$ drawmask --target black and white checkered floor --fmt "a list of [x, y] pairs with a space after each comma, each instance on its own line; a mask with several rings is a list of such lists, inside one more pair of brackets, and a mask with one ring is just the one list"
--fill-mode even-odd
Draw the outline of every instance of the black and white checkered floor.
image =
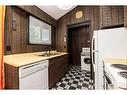
[[57, 83], [56, 84], [53, 88], [50, 89], [53, 90], [81, 90], [79, 89], [84, 90], [93, 90], [94, 87], [92, 82], [94, 81], [90, 79], [90, 72], [86, 71], [82, 71], [80, 66], [74, 66], [76, 65], [73, 66], [71, 65], [67, 74]]

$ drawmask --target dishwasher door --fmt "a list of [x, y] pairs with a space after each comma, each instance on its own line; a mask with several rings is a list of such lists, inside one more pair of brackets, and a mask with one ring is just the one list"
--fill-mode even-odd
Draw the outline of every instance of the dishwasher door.
[[19, 89], [26, 90], [33, 90], [37, 89], [39, 90], [44, 89], [48, 89], [48, 60], [44, 61], [43, 61], [35, 63], [19, 68]]

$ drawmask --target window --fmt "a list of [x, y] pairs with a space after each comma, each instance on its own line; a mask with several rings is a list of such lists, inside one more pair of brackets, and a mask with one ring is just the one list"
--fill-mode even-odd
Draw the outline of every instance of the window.
[[51, 45], [51, 25], [48, 24], [32, 16], [29, 16], [29, 43], [32, 44], [38, 44]]

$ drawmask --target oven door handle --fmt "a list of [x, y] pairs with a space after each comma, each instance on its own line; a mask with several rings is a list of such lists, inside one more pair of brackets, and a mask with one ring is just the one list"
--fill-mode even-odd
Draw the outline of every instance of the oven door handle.
[[107, 81], [108, 85], [113, 86], [114, 86], [110, 79], [106, 73], [105, 71], [104, 74], [104, 75]]
[[119, 87], [120, 89], [127, 90], [127, 88]]

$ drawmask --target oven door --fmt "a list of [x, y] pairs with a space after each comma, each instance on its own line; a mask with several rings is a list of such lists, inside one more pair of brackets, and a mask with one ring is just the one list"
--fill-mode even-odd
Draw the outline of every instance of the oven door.
[[114, 84], [111, 80], [107, 73], [104, 71], [104, 89], [106, 90], [110, 90], [114, 89]]

